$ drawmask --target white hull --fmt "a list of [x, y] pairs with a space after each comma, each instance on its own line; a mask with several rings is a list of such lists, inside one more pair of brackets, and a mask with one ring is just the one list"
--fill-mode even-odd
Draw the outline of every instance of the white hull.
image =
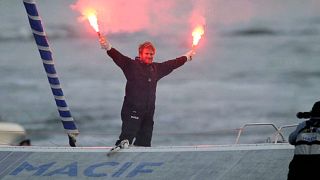
[[138, 147], [134, 147], [127, 149], [123, 149], [109, 156], [106, 155], [111, 147], [77, 147], [73, 148], [67, 147], [5, 146], [0, 146], [0, 179], [8, 180], [25, 179], [115, 179], [137, 179], [141, 180], [160, 179], [199, 179], [203, 180], [207, 179], [232, 180], [273, 180], [286, 179], [289, 163], [293, 155], [293, 146], [286, 143], [273, 144], [269, 143], [267, 144], [248, 144], [226, 145], [189, 146], [163, 147], [154, 147], [148, 148]]

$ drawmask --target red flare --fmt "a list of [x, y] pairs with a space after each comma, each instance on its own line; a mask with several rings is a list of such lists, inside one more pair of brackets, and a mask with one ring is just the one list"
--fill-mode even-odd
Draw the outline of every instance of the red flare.
[[89, 9], [85, 9], [84, 12], [81, 13], [88, 19], [90, 24], [94, 29], [97, 33], [99, 33], [99, 29], [97, 17], [96, 11], [93, 9], [87, 8]]
[[199, 25], [195, 27], [192, 33], [193, 38], [193, 42], [192, 46], [196, 46], [199, 42], [201, 38], [204, 33], [204, 26], [200, 25]]

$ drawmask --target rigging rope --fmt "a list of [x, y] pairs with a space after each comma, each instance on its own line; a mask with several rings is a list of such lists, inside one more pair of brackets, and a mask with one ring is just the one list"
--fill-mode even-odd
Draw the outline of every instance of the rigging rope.
[[54, 97], [63, 126], [65, 130], [68, 135], [70, 147], [71, 146], [75, 147], [76, 137], [79, 133], [75, 123], [68, 106], [59, 81], [57, 72], [56, 72], [52, 55], [46, 35], [37, 9], [35, 0], [23, 0], [24, 5], [28, 16], [30, 26], [41, 57], [46, 74]]

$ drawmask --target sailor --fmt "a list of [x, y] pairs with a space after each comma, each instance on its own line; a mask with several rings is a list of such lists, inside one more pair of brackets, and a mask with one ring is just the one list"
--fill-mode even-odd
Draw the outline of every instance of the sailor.
[[315, 174], [319, 169], [317, 164], [320, 162], [320, 101], [315, 103], [310, 112], [300, 112], [296, 114], [299, 119], [310, 119], [300, 123], [297, 127], [295, 131], [290, 134], [289, 139], [289, 143], [295, 146], [294, 155], [292, 160], [290, 163], [289, 167], [288, 180], [301, 180], [315, 177]]
[[156, 91], [157, 83], [160, 79], [169, 74], [175, 69], [181, 66], [186, 62], [192, 60], [192, 56], [194, 55], [194, 50], [191, 50], [184, 55], [175, 59], [169, 60], [162, 62], [153, 62], [156, 51], [154, 45], [150, 42], [144, 42], [139, 46], [138, 51], [139, 56], [134, 59], [132, 59], [124, 55], [114, 48], [104, 36], [99, 36], [99, 41], [102, 48], [106, 50], [107, 54], [111, 57], [115, 64], [121, 68], [127, 80], [125, 90], [125, 94], [121, 112], [122, 126], [122, 130], [118, 140], [115, 144], [116, 146], [125, 144], [125, 142], [138, 146], [150, 147], [151, 144], [154, 122], [153, 118], [155, 109]]

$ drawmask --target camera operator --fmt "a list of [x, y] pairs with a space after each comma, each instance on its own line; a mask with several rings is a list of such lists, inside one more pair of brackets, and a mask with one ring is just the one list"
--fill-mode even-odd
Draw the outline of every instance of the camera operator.
[[301, 122], [297, 127], [295, 131], [290, 134], [289, 139], [289, 143], [295, 146], [294, 155], [292, 160], [290, 163], [289, 167], [288, 180], [300, 180], [315, 177], [319, 168], [318, 169], [317, 165], [320, 161], [320, 101], [315, 103], [310, 112], [301, 112], [297, 113], [297, 118], [302, 119], [308, 119], [308, 120]]

